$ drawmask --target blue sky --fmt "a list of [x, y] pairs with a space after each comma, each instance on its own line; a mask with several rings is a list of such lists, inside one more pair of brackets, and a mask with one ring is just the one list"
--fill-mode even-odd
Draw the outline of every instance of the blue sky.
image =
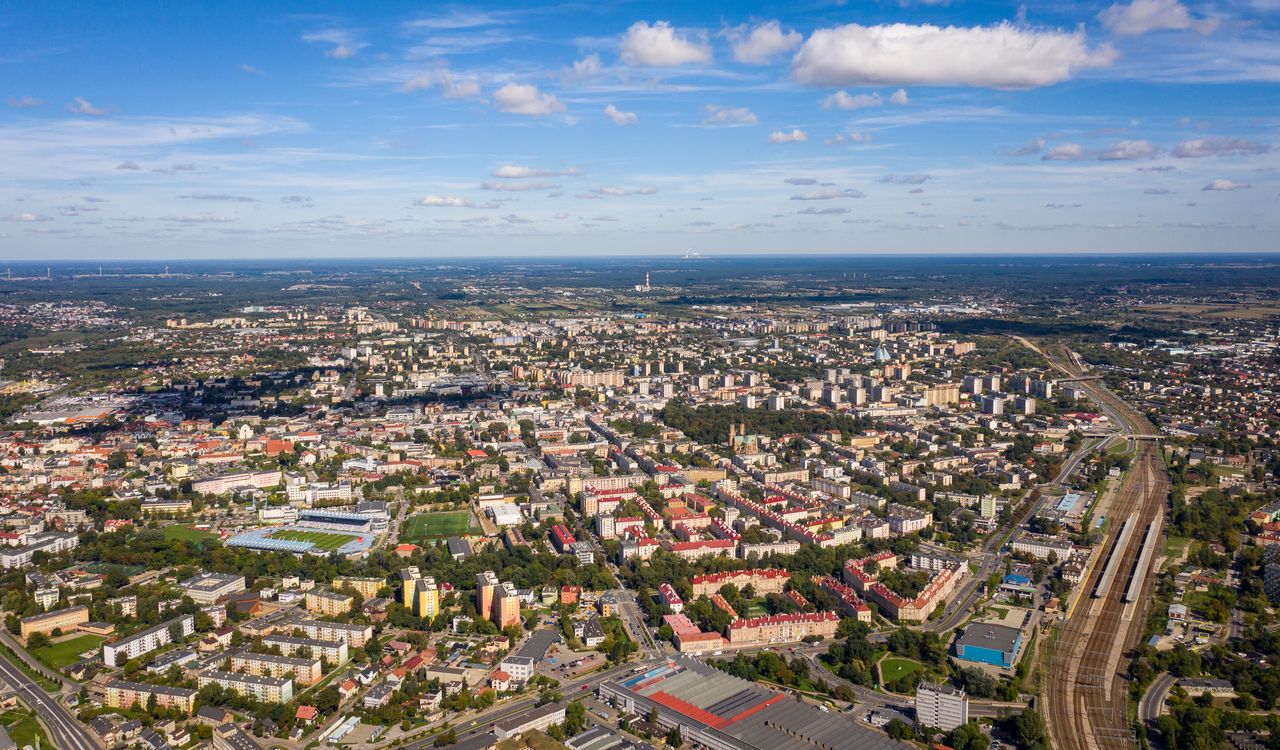
[[1280, 249], [1280, 0], [1007, 3], [946, 1], [738, 3], [571, 2], [559, 4], [54, 2], [0, 6], [0, 257], [12, 259], [791, 252], [1266, 251]]

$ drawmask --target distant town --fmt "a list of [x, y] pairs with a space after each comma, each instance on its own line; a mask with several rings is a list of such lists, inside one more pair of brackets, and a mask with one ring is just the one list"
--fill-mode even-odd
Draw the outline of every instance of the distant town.
[[1280, 311], [1266, 270], [1246, 291], [1227, 294], [1192, 269], [1160, 286], [1096, 268], [1073, 289], [1046, 270], [981, 284], [991, 266], [941, 284], [916, 262], [893, 272], [715, 266], [695, 257], [679, 270], [475, 267], [321, 270], [303, 279], [258, 272], [226, 275], [175, 265], [162, 273], [31, 273], [1, 281], [0, 629], [0, 748], [303, 750], [318, 748], [712, 748], [719, 750], [958, 748], [1276, 747], [1279, 739], [1280, 455], [1276, 450]]

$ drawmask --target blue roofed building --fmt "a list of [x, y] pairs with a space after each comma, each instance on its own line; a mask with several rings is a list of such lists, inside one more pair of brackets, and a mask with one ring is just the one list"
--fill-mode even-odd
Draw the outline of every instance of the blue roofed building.
[[993, 623], [974, 622], [970, 624], [962, 635], [955, 641], [956, 658], [966, 661], [987, 664], [1003, 668], [1013, 668], [1019, 656], [1022, 644], [1022, 630]]

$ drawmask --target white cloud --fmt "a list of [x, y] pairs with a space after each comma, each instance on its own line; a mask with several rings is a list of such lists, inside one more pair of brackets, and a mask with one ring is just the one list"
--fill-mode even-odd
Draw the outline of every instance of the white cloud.
[[710, 64], [712, 57], [711, 48], [703, 42], [691, 40], [687, 35], [680, 33], [666, 21], [659, 21], [651, 25], [643, 21], [639, 21], [630, 26], [622, 40], [620, 48], [621, 59], [629, 66], [648, 67], [666, 67], [690, 64]]
[[1180, 158], [1197, 158], [1223, 156], [1248, 155], [1255, 155], [1265, 153], [1271, 150], [1270, 146], [1245, 139], [1230, 137], [1212, 137], [1210, 138], [1185, 140], [1177, 144], [1172, 151], [1173, 156]]
[[238, 66], [241, 71], [248, 74], [259, 76], [264, 76], [265, 72], [247, 63], [243, 63]]
[[622, 197], [634, 195], [650, 195], [656, 193], [656, 189], [651, 187], [644, 187], [636, 189], [632, 189], [613, 186], [603, 186], [590, 191], [597, 196]]
[[609, 104], [603, 110], [604, 114], [618, 126], [632, 125], [638, 123], [638, 117], [636, 113], [619, 110], [615, 105]]
[[21, 213], [19, 214], [11, 215], [4, 217], [6, 221], [25, 223], [41, 222], [50, 221], [52, 217], [33, 213]]
[[920, 185], [930, 180], [932, 176], [925, 174], [912, 174], [908, 175], [886, 175], [881, 178], [880, 182], [889, 184], [910, 185]]
[[1233, 191], [1251, 188], [1251, 185], [1244, 183], [1238, 183], [1228, 179], [1215, 179], [1202, 188], [1203, 191]]
[[1168, 188], [1149, 187], [1143, 190], [1143, 195], [1167, 195], [1172, 193]]
[[798, 129], [794, 129], [790, 132], [780, 131], [774, 131], [768, 136], [768, 140], [773, 143], [783, 143], [802, 142], [807, 141], [808, 135], [806, 132]]
[[510, 192], [547, 191], [560, 189], [560, 185], [550, 183], [536, 182], [486, 182], [481, 185], [482, 189], [493, 191]]
[[707, 104], [704, 108], [704, 113], [701, 123], [705, 126], [732, 126], [755, 125], [759, 122], [757, 115], [745, 107], [729, 107], [713, 104]]
[[[881, 106], [887, 101], [878, 93], [850, 95], [842, 89], [824, 98], [821, 105], [825, 109], [836, 109], [849, 110]], [[888, 103], [897, 106], [903, 106], [909, 103], [909, 98], [905, 90], [899, 89], [887, 99]]]
[[792, 75], [798, 82], [830, 86], [893, 84], [969, 85], [996, 88], [1030, 88], [1066, 81], [1081, 69], [1110, 65], [1116, 54], [1108, 45], [1089, 50], [1083, 31], [1069, 32], [1021, 28], [1006, 22], [988, 27], [966, 27], [900, 24], [869, 26], [854, 24], [814, 31], [792, 61]]
[[92, 116], [103, 116], [109, 114], [110, 110], [96, 106], [85, 99], [80, 97], [75, 97], [73, 102], [67, 106], [67, 109], [73, 113]]
[[557, 170], [516, 165], [502, 165], [491, 170], [491, 175], [498, 178], [509, 179], [520, 179], [536, 177], [577, 176], [581, 174], [581, 169], [575, 167]]
[[1046, 144], [1045, 139], [1036, 137], [1030, 140], [1021, 146], [1009, 152], [1012, 156], [1027, 156], [1040, 154]]
[[566, 73], [566, 79], [579, 81], [586, 80], [600, 73], [602, 69], [601, 57], [597, 54], [590, 54], [581, 60], [575, 61]]
[[834, 136], [825, 140], [824, 143], [828, 145], [835, 145], [847, 142], [852, 143], [869, 143], [874, 139], [869, 133], [855, 132], [850, 132], [848, 133], [838, 133]]
[[141, 167], [134, 161], [124, 161], [116, 167], [117, 170], [140, 171]]
[[537, 117], [563, 111], [566, 107], [552, 94], [541, 94], [536, 85], [508, 83], [494, 93], [494, 103], [498, 109], [505, 112]]
[[779, 55], [791, 51], [802, 43], [803, 35], [793, 30], [784, 32], [776, 19], [759, 24], [748, 32], [745, 24], [725, 32], [731, 41], [734, 59], [740, 62], [752, 64], [766, 64]]
[[840, 215], [850, 213], [851, 209], [844, 207], [809, 207], [795, 212], [801, 215]]
[[808, 186], [817, 184], [818, 180], [811, 178], [806, 178], [794, 177], [782, 180], [786, 183], [795, 186]]
[[1080, 161], [1089, 158], [1089, 154], [1086, 151], [1080, 144], [1070, 143], [1064, 143], [1052, 148], [1042, 156], [1042, 161]]
[[1098, 158], [1104, 161], [1116, 161], [1149, 159], [1159, 153], [1159, 148], [1147, 140], [1123, 140], [1111, 143], [1106, 150], [1101, 153]]
[[186, 194], [177, 196], [181, 199], [230, 202], [239, 202], [243, 203], [256, 202], [256, 199], [247, 196], [243, 196], [221, 193], [200, 193], [196, 194]]
[[352, 32], [347, 30], [335, 28], [306, 33], [301, 37], [304, 41], [330, 44], [334, 46], [324, 52], [326, 56], [337, 59], [349, 59], [353, 57], [362, 49], [368, 46], [368, 44], [357, 40]]
[[428, 195], [417, 202], [417, 205], [427, 207], [462, 208], [474, 207], [470, 200], [455, 196]]
[[790, 200], [797, 201], [817, 201], [838, 199], [845, 198], [864, 198], [865, 194], [858, 190], [849, 189], [847, 190], [816, 190], [791, 196]]
[[1131, 36], [1164, 30], [1194, 30], [1202, 34], [1212, 33], [1220, 23], [1214, 18], [1195, 19], [1179, 0], [1133, 0], [1127, 5], [1116, 3], [1101, 12], [1098, 16], [1103, 25], [1115, 34]]
[[24, 109], [36, 107], [44, 104], [43, 100], [30, 96], [19, 96], [21, 97], [9, 96], [6, 101], [9, 107]]
[[447, 68], [416, 75], [404, 83], [401, 88], [406, 92], [411, 92], [439, 87], [441, 94], [447, 98], [470, 98], [478, 96], [481, 92], [480, 84], [474, 79], [458, 79]]

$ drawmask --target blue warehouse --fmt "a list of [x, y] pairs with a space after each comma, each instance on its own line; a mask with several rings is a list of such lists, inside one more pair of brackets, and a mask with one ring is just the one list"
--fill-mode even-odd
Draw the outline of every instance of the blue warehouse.
[[1017, 661], [1022, 643], [1022, 630], [992, 623], [971, 623], [957, 640], [955, 645], [957, 658], [967, 661], [988, 664], [1004, 668], [1012, 668]]

